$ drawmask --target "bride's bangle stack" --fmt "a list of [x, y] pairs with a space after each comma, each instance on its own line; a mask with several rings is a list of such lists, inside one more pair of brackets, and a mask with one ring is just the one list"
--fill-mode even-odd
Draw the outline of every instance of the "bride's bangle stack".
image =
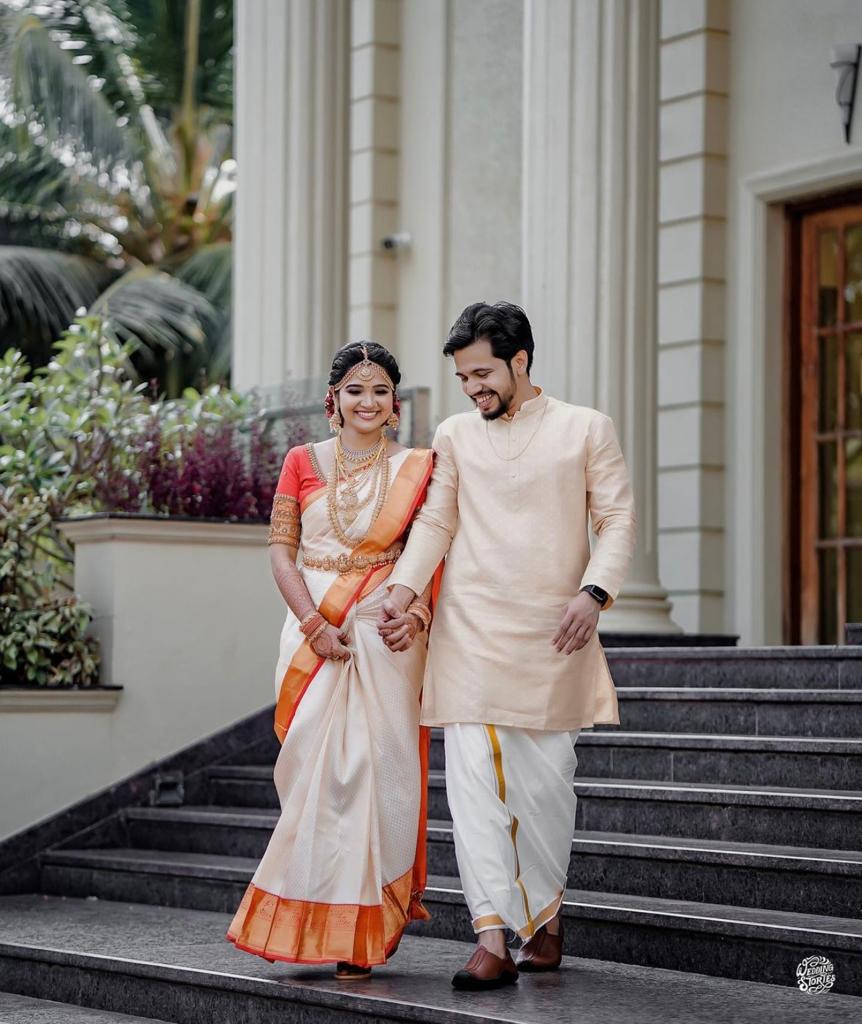
[[315, 610], [306, 614], [300, 622], [300, 628], [309, 643], [313, 643], [326, 629], [328, 625], [327, 621], [319, 611]]
[[407, 613], [411, 613], [419, 619], [423, 626], [426, 632], [430, 630], [431, 619], [432, 619], [430, 608], [420, 601], [415, 600], [406, 609]]

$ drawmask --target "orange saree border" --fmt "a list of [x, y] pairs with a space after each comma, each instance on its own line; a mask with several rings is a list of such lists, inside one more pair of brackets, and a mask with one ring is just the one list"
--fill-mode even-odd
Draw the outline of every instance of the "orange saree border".
[[[429, 450], [415, 449], [407, 455], [393, 482], [387, 499], [368, 535], [351, 552], [352, 556], [380, 554], [389, 548], [405, 531], [417, 507], [422, 501], [433, 466], [433, 456]], [[276, 706], [274, 728], [279, 741], [283, 742], [301, 700], [308, 687], [325, 660], [317, 656], [307, 641], [302, 641], [283, 677]], [[381, 583], [393, 570], [393, 564], [371, 570], [361, 577], [340, 576], [333, 582], [320, 604], [319, 610], [332, 625], [341, 626], [354, 603]]]
[[379, 905], [329, 904], [283, 898], [250, 884], [230, 925], [226, 938], [238, 948], [269, 960], [299, 963], [323, 963], [344, 960], [362, 966], [381, 964], [393, 953], [409, 920], [428, 920], [428, 914], [416, 897], [412, 886], [413, 868], [393, 882], [383, 886], [382, 901]]

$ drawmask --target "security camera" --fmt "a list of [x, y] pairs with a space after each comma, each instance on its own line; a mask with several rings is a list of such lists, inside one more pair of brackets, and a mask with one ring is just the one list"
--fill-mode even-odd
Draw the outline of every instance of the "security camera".
[[384, 236], [381, 240], [381, 247], [386, 250], [405, 249], [410, 248], [412, 240], [410, 234], [406, 232], [400, 232]]

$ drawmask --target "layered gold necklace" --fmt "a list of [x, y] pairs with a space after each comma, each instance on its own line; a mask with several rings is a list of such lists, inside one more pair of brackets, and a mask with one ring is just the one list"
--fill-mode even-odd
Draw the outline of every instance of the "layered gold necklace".
[[[389, 461], [385, 456], [387, 440], [382, 432], [379, 441], [369, 449], [356, 452], [344, 445], [340, 436], [336, 436], [334, 464], [327, 477], [327, 509], [330, 522], [337, 537], [345, 546], [352, 548], [363, 540], [375, 522], [386, 499], [389, 483]], [[374, 504], [368, 528], [363, 536], [353, 536], [349, 532], [362, 511], [374, 500]]]

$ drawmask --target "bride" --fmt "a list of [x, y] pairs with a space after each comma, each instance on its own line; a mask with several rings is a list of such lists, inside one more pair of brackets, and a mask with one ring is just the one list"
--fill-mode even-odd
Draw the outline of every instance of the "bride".
[[407, 922], [429, 917], [420, 901], [425, 883], [425, 841], [428, 732], [417, 724], [426, 645], [410, 641], [430, 627], [429, 591], [414, 602], [405, 625], [384, 644], [375, 626], [388, 579], [403, 547], [405, 535], [424, 495], [433, 464], [430, 450], [405, 448], [386, 437], [386, 428], [398, 425], [400, 372], [393, 356], [378, 343], [345, 344], [334, 357], [325, 404], [335, 439], [291, 449], [285, 458], [274, 501], [269, 542], [274, 577], [288, 607], [276, 673], [275, 731], [283, 744], [273, 772], [282, 811], [271, 840], [234, 917], [227, 936], [238, 948], [273, 961], [337, 964], [336, 977], [343, 980], [367, 977], [395, 951]]

